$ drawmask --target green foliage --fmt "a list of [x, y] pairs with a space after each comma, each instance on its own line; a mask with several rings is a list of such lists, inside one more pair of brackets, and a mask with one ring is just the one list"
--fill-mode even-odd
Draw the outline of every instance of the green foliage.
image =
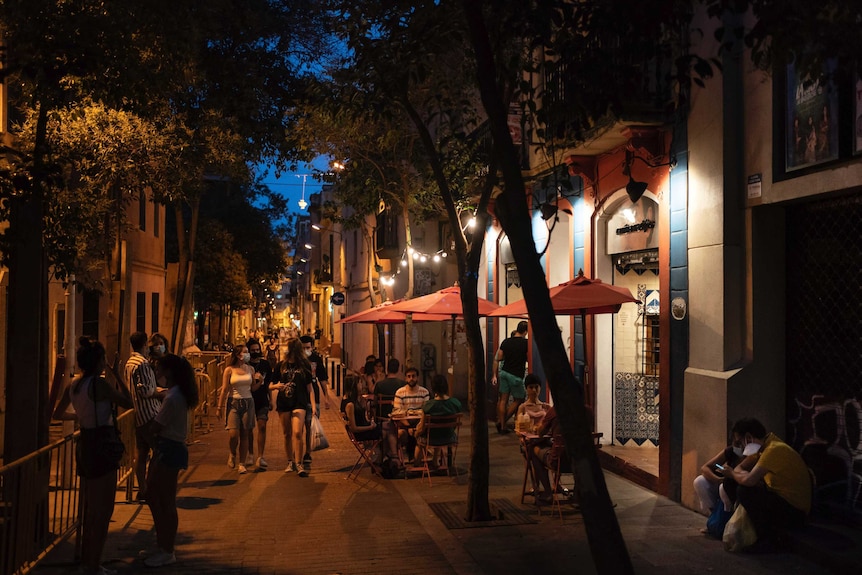
[[207, 310], [216, 309], [221, 306], [229, 306], [233, 309], [246, 309], [252, 305], [251, 290], [248, 280], [248, 271], [245, 258], [237, 249], [235, 238], [219, 221], [202, 217], [199, 228], [199, 238], [200, 244], [197, 249], [198, 259], [196, 264], [194, 294], [196, 305], [199, 310]]

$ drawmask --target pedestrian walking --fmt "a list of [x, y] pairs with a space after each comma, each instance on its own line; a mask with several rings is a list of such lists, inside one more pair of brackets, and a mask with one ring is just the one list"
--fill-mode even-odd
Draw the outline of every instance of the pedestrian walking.
[[284, 472], [296, 471], [303, 478], [309, 474], [302, 464], [305, 450], [305, 417], [309, 404], [314, 410], [311, 367], [303, 351], [302, 342], [298, 339], [291, 339], [288, 344], [288, 348], [285, 358], [278, 366], [275, 384], [271, 385], [271, 389], [277, 390], [276, 407], [280, 417], [284, 438], [285, 449], [288, 462]]
[[246, 462], [248, 451], [249, 432], [255, 425], [256, 417], [252, 392], [262, 385], [262, 378], [249, 364], [251, 358], [245, 346], [241, 344], [235, 347], [228, 358], [228, 363], [224, 370], [222, 386], [219, 398], [218, 416], [226, 414], [225, 427], [229, 432], [229, 455], [227, 465], [231, 468], [236, 467], [240, 475], [247, 472]]
[[[253, 367], [256, 374], [260, 374], [262, 378], [261, 386], [252, 392], [255, 408], [257, 439], [257, 456], [256, 463], [259, 470], [267, 469], [268, 465], [267, 461], [263, 458], [266, 442], [268, 417], [272, 407], [269, 386], [274, 380], [274, 374], [268, 361], [264, 359], [260, 342], [251, 338], [246, 343], [250, 356], [249, 365]], [[246, 466], [253, 464], [255, 451], [254, 431], [249, 429], [249, 437], [248, 448], [249, 454], [246, 460]]]

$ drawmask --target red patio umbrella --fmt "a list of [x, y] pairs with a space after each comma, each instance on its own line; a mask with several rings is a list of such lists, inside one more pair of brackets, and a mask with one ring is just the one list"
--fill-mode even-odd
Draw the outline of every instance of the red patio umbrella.
[[[578, 277], [558, 285], [550, 289], [550, 297], [553, 309], [557, 315], [591, 315], [618, 312], [623, 303], [640, 303], [631, 293], [628, 288], [606, 284], [597, 278], [588, 278], [583, 274], [583, 270], [579, 270]], [[526, 300], [520, 300], [499, 308], [488, 315], [494, 317], [527, 317]]]
[[[397, 300], [395, 301], [387, 301], [365, 310], [356, 313], [336, 321], [335, 323], [347, 324], [356, 323], [368, 323], [377, 324], [382, 323], [386, 324], [405, 323], [409, 314], [404, 312], [395, 311], [391, 309], [393, 305], [404, 300]], [[413, 322], [432, 321], [444, 321], [450, 318], [445, 315], [423, 314], [416, 314], [413, 318]]]
[[[460, 293], [460, 286], [456, 285], [424, 296], [401, 301], [393, 305], [390, 310], [414, 314], [414, 321], [417, 314], [423, 314], [424, 318], [430, 315], [444, 315], [446, 319], [451, 319], [452, 325], [450, 347], [450, 358], [454, 357], [455, 333], [455, 320], [463, 315], [463, 311]], [[488, 316], [501, 306], [484, 298], [478, 297], [479, 316]]]
[[[549, 289], [552, 306], [556, 315], [580, 315], [582, 319], [582, 324], [586, 330], [585, 316], [618, 312], [623, 303], [641, 303], [631, 293], [628, 288], [607, 284], [596, 278], [589, 278], [584, 275], [583, 270], [579, 270], [578, 277]], [[488, 315], [494, 317], [527, 317], [526, 300], [521, 300], [501, 307]], [[584, 368], [586, 375], [587, 369], [586, 340], [586, 333], [583, 339]]]

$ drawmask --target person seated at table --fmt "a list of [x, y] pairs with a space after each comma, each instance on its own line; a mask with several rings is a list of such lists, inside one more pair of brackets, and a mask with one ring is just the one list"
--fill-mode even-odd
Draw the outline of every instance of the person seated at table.
[[[412, 411], [419, 413], [422, 407], [430, 398], [428, 390], [418, 384], [419, 376], [418, 368], [410, 367], [405, 371], [406, 384], [396, 391], [392, 413], [393, 416], [406, 415]], [[402, 423], [398, 429], [398, 443], [406, 447], [405, 453], [412, 456], [415, 446], [415, 426], [406, 425]]]
[[381, 439], [381, 429], [373, 419], [369, 421], [366, 410], [360, 403], [358, 384], [358, 379], [353, 376], [347, 376], [344, 381], [344, 395], [341, 404], [341, 410], [344, 415], [345, 420], [350, 430], [354, 435], [355, 439], [359, 441], [366, 441]]
[[[543, 492], [536, 494], [536, 504], [545, 505], [551, 503], [554, 495], [550, 482], [549, 470], [557, 470], [557, 459], [561, 453], [565, 458], [565, 446], [558, 420], [555, 407], [551, 407], [547, 412], [536, 433], [545, 439], [533, 444], [530, 456], [530, 462], [534, 476], [542, 486]], [[572, 491], [577, 494], [577, 488]]]
[[550, 407], [549, 404], [539, 401], [538, 396], [541, 389], [541, 380], [534, 373], [526, 374], [525, 381], [527, 399], [519, 406], [516, 418], [516, 421], [520, 421], [526, 414], [530, 419], [530, 430], [537, 429]]
[[[423, 404], [421, 416], [416, 428], [416, 436], [421, 438], [427, 416], [438, 416], [453, 415], [461, 412], [462, 406], [458, 399], [449, 396], [449, 384], [445, 375], [439, 374], [432, 379], [431, 387], [435, 397]], [[456, 439], [454, 429], [437, 428], [429, 430], [429, 445], [422, 445], [421, 439], [417, 444], [415, 458], [421, 457], [421, 449], [433, 446], [433, 467], [438, 467], [442, 452], [442, 448], [436, 446], [449, 444]]]
[[[400, 363], [398, 359], [392, 358], [388, 361], [387, 368], [387, 377], [375, 384], [374, 393], [378, 400], [377, 407], [377, 417], [384, 419], [389, 419], [394, 405], [394, 398], [397, 390], [406, 385], [405, 381], [399, 377]], [[394, 423], [388, 422], [382, 426], [384, 438], [388, 447], [389, 454], [393, 456], [397, 455], [397, 428]], [[381, 405], [380, 400], [386, 401]]]

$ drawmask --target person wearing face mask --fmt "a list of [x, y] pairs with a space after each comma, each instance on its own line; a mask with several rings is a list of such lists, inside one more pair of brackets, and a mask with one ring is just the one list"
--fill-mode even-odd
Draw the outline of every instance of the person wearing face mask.
[[717, 505], [722, 502], [725, 511], [731, 512], [736, 498], [736, 484], [732, 479], [726, 478], [721, 470], [726, 467], [733, 468], [741, 462], [743, 457], [743, 438], [734, 432], [730, 444], [706, 462], [701, 468], [701, 473], [693, 482], [695, 492], [699, 500], [701, 512], [706, 515], [710, 515]]
[[[255, 408], [257, 439], [257, 457], [256, 464], [259, 470], [267, 469], [268, 464], [263, 456], [266, 442], [267, 426], [269, 413], [272, 409], [271, 396], [268, 385], [274, 381], [273, 372], [268, 361], [264, 358], [260, 342], [255, 339], [249, 339], [246, 344], [250, 357], [249, 365], [253, 367], [255, 374], [261, 375], [261, 384], [259, 388], [252, 392]], [[248, 454], [245, 464], [247, 467], [255, 463], [255, 444], [254, 429], [249, 429]]]
[[169, 342], [165, 336], [157, 332], [151, 335], [148, 341], [148, 349], [149, 353], [148, 358], [153, 367], [158, 360], [158, 359], [168, 353]]
[[328, 410], [330, 406], [328, 389], [329, 383], [325, 364], [323, 359], [313, 347], [315, 339], [309, 335], [305, 335], [300, 338], [303, 348], [303, 353], [311, 365], [312, 381], [316, 410], [312, 410], [310, 403], [307, 409], [305, 422], [306, 432], [306, 450], [303, 461], [305, 467], [310, 469], [312, 460], [311, 451], [311, 427], [313, 416], [320, 416], [321, 395]]
[[744, 418], [734, 424], [732, 432], [742, 438], [745, 459], [737, 466], [725, 469], [724, 475], [731, 478], [738, 484], [737, 493], [739, 502], [746, 510], [755, 528], [759, 543], [774, 541], [783, 529], [803, 526], [811, 507], [812, 485], [808, 469], [804, 461], [796, 451], [772, 433], [768, 433], [761, 422], [752, 418]]
[[231, 468], [236, 466], [240, 474], [245, 474], [247, 470], [246, 464], [250, 431], [255, 425], [256, 416], [252, 393], [262, 385], [262, 376], [255, 373], [254, 368], [249, 364], [251, 357], [245, 345], [237, 345], [229, 357], [223, 375], [223, 383], [219, 399], [218, 417], [226, 413], [226, 429], [230, 431], [229, 442], [229, 455], [227, 465]]

